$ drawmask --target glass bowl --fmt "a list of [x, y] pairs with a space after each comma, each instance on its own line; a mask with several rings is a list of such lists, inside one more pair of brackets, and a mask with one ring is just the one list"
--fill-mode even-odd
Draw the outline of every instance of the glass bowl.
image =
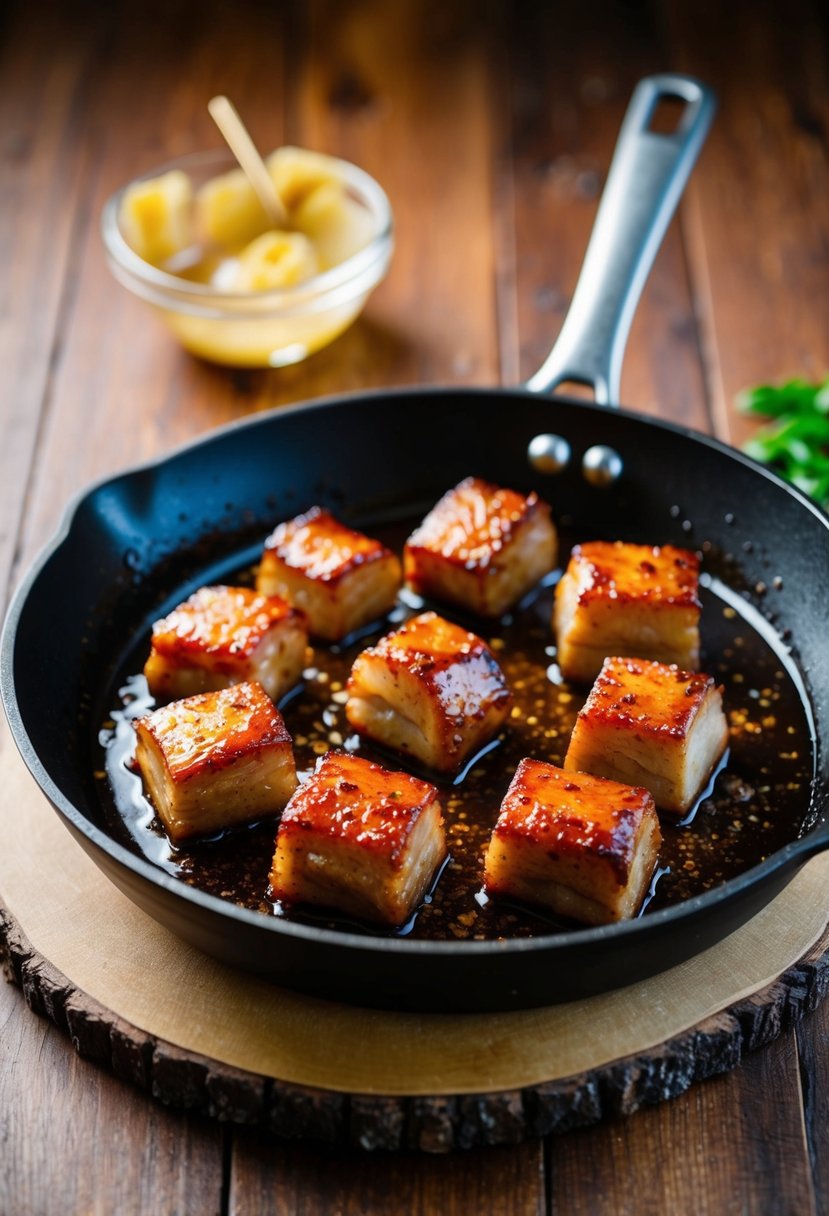
[[[210, 283], [193, 281], [143, 260], [126, 241], [119, 220], [123, 196], [131, 182], [112, 194], [102, 212], [101, 231], [110, 269], [118, 281], [152, 306], [187, 351], [216, 363], [241, 367], [280, 367], [295, 363], [331, 342], [355, 320], [370, 294], [387, 272], [393, 247], [392, 212], [386, 193], [370, 175], [349, 162], [329, 157], [344, 182], [347, 197], [365, 213], [367, 242], [356, 252], [334, 266], [293, 287], [254, 292], [226, 291]], [[238, 166], [227, 150], [215, 150], [181, 157], [134, 179], [141, 182], [177, 169], [187, 173], [195, 190], [209, 180]]]

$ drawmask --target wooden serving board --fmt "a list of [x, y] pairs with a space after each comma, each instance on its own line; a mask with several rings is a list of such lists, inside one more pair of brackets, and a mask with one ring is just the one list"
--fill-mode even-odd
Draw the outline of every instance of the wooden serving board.
[[167, 1103], [220, 1119], [261, 1126], [281, 1136], [310, 1137], [361, 1148], [413, 1148], [431, 1151], [509, 1142], [586, 1125], [676, 1096], [698, 1080], [735, 1067], [745, 1053], [769, 1041], [822, 1000], [829, 983], [829, 857], [812, 860], [770, 906], [720, 945], [654, 979], [585, 1001], [513, 1014], [427, 1015], [360, 1009], [289, 992], [206, 957], [148, 918], [114, 888], [70, 837], [27, 773], [4, 729], [0, 738], [0, 834], [6, 845], [0, 863], [0, 944], [8, 977], [20, 985], [30, 1006], [70, 1035], [77, 1051]]

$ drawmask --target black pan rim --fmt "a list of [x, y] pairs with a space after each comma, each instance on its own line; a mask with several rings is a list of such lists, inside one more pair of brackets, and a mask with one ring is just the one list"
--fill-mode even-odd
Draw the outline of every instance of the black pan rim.
[[[0, 689], [12, 736], [28, 770], [66, 825], [131, 873], [179, 900], [253, 929], [350, 951], [388, 953], [392, 951], [411, 957], [487, 958], [509, 953], [527, 955], [594, 945], [608, 940], [622, 945], [629, 936], [640, 936], [645, 926], [658, 928], [729, 903], [758, 882], [787, 867], [802, 863], [824, 846], [829, 835], [829, 821], [820, 822], [760, 863], [720, 886], [676, 905], [633, 920], [524, 939], [481, 941], [432, 942], [391, 936], [374, 936], [304, 925], [252, 911], [191, 887], [119, 844], [90, 821], [57, 787], [31, 741], [19, 710], [13, 673], [17, 627], [29, 595], [43, 568], [65, 541], [81, 506], [111, 485], [153, 474], [198, 449], [218, 443], [237, 431], [264, 426], [299, 413], [345, 407], [393, 395], [397, 399], [443, 395], [500, 399], [512, 395], [545, 400], [522, 386], [511, 388], [430, 385], [354, 392], [329, 396], [288, 406], [279, 406], [218, 427], [155, 458], [99, 479], [79, 491], [67, 504], [56, 531], [34, 560], [11, 598], [0, 642]], [[789, 494], [827, 529], [829, 514], [771, 470], [721, 440], [675, 422], [652, 418], [636, 411], [614, 408], [613, 412], [636, 423], [678, 435], [716, 451], [750, 468]], [[608, 407], [557, 394], [547, 399], [553, 408], [557, 403], [604, 414]]]

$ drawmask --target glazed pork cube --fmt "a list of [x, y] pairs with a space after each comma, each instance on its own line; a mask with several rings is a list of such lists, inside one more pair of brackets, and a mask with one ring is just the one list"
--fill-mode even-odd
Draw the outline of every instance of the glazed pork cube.
[[266, 594], [283, 596], [307, 615], [311, 633], [325, 641], [338, 641], [362, 626], [382, 617], [393, 606], [403, 576], [398, 557], [379, 542], [346, 527], [325, 510], [315, 507], [304, 514], [277, 526], [267, 541], [257, 579], [257, 589]]
[[657, 861], [661, 835], [653, 800], [648, 790], [582, 774], [572, 774], [550, 764], [527, 758], [521, 761], [504, 800], [486, 853], [484, 889], [493, 896], [503, 896], [549, 909], [554, 913], [595, 925], [633, 917], [647, 891]]
[[683, 816], [691, 809], [728, 745], [728, 729], [720, 689], [710, 676], [655, 662], [629, 658], [611, 657], [607, 658], [576, 721], [565, 760], [566, 770], [588, 772], [621, 781], [643, 785], [650, 790], [659, 809]]
[[150, 691], [159, 700], [182, 698], [200, 692], [218, 690], [246, 681], [258, 680], [274, 702], [298, 683], [305, 665], [308, 636], [304, 615], [279, 597], [263, 595], [250, 588], [221, 586], [203, 587], [153, 626], [151, 652], [144, 669]]
[[272, 896], [290, 906], [297, 903], [321, 905], [363, 919], [398, 927], [409, 920], [429, 889], [447, 852], [440, 804], [434, 786], [405, 773], [389, 771], [358, 756], [330, 752], [320, 762], [315, 772], [295, 793], [281, 817], [270, 879]]
[[275, 814], [283, 808], [295, 790], [297, 782], [292, 741], [281, 716], [260, 683], [250, 682], [176, 701], [137, 720], [136, 760], [146, 791], [174, 844], [192, 837], [212, 833]]
[[385, 746], [416, 758], [428, 767], [446, 773], [455, 773], [467, 758], [495, 735], [507, 715], [511, 699], [506, 681], [491, 651], [479, 637], [429, 611], [413, 618], [357, 657], [347, 687], [346, 716], [353, 729]]
[[482, 616], [499, 617], [556, 566], [557, 536], [548, 505], [532, 493], [526, 497], [510, 489], [501, 488], [471, 476], [445, 494], [410, 537], [404, 549], [404, 571], [408, 585], [419, 594], [459, 605]]
[[696, 671], [699, 664], [699, 627], [700, 605], [698, 597], [699, 560], [694, 553], [671, 545], [653, 546], [614, 542], [592, 542], [575, 546], [567, 568], [556, 589], [554, 619], [558, 650], [558, 664], [566, 680], [590, 683], [598, 673], [607, 654], [654, 659]]

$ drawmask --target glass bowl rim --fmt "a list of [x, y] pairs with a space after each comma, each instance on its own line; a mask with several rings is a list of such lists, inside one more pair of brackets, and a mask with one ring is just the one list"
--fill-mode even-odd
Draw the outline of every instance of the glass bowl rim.
[[320, 152], [341, 172], [344, 182], [367, 204], [367, 208], [378, 221], [378, 229], [367, 245], [333, 267], [289, 288], [279, 288], [258, 292], [229, 292], [204, 283], [194, 282], [155, 266], [139, 256], [123, 237], [118, 220], [121, 202], [127, 189], [137, 182], [150, 180], [173, 170], [185, 170], [215, 164], [218, 174], [239, 166], [230, 151], [221, 147], [179, 156], [132, 178], [109, 196], [101, 212], [101, 235], [107, 253], [120, 270], [144, 286], [165, 297], [165, 306], [174, 309], [181, 304], [187, 312], [187, 303], [220, 309], [223, 302], [237, 307], [254, 301], [261, 316], [271, 303], [276, 313], [283, 307], [291, 311], [301, 301], [314, 299], [362, 277], [373, 264], [387, 259], [393, 231], [392, 208], [386, 193], [372, 176], [351, 162]]

